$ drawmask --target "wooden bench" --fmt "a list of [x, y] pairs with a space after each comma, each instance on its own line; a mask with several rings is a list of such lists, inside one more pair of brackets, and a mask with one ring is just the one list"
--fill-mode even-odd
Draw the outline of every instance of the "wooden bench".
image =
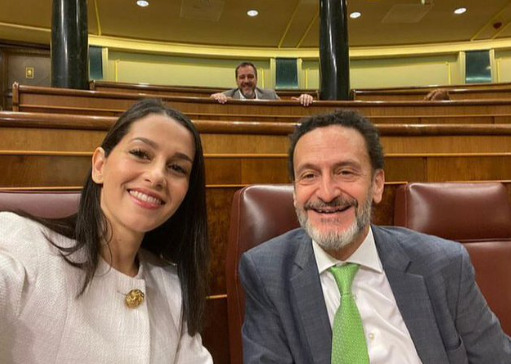
[[[13, 112], [0, 112], [0, 127], [2, 131], [2, 150], [92, 152], [101, 142], [106, 132], [116, 121], [117, 117], [64, 114]], [[511, 124], [390, 124], [376, 124], [381, 136], [386, 153], [486, 153], [511, 152]], [[194, 120], [203, 140], [205, 154], [264, 154], [287, 153], [288, 137], [298, 123], [284, 122], [271, 123], [252, 121]]]
[[[88, 84], [90, 85], [90, 90], [99, 91], [124, 92], [141, 93], [147, 93], [168, 96], [208, 97], [213, 93], [226, 91], [226, 88], [205, 87], [185, 86], [178, 86], [156, 85], [141, 83], [130, 83], [106, 81], [92, 81]], [[303, 93], [307, 93], [313, 95], [315, 99], [318, 99], [318, 90], [292, 89], [280, 89], [275, 92], [283, 99], [289, 99], [292, 97], [297, 97]]]
[[448, 91], [451, 100], [487, 100], [496, 99], [511, 100], [511, 83], [499, 83], [495, 84], [473, 84], [461, 85], [439, 86], [400, 88], [361, 89], [356, 89], [352, 90], [352, 95], [355, 100], [403, 101], [412, 101], [423, 100], [428, 93], [435, 89], [444, 89]]
[[177, 96], [173, 97], [147, 94], [91, 91], [64, 89], [21, 85], [13, 84], [13, 111], [20, 111], [113, 116], [118, 115], [142, 98], [153, 97], [158, 97], [171, 106], [194, 118], [192, 115], [203, 114], [201, 118], [218, 119], [219, 114], [222, 118], [228, 115], [243, 115], [252, 117], [259, 115], [270, 117], [277, 115], [293, 116], [299, 118], [308, 115], [326, 113], [341, 109], [347, 109], [356, 110], [369, 117], [384, 116], [447, 116], [460, 115], [483, 116], [507, 116], [511, 114], [511, 103], [505, 100], [438, 101], [433, 102], [417, 101], [391, 101], [387, 102], [371, 101], [317, 101], [308, 107], [302, 107], [295, 101], [249, 101], [233, 100], [223, 105], [207, 98], [181, 97]]

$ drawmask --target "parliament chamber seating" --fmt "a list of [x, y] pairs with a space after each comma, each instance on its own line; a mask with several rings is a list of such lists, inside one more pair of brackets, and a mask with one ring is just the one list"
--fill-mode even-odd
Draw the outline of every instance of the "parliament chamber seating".
[[476, 280], [489, 305], [500, 321], [505, 332], [511, 336], [511, 206], [507, 189], [502, 183], [411, 183], [400, 186], [396, 189], [394, 209], [394, 224], [462, 243], [468, 251], [476, 272]]
[[511, 96], [511, 83], [507, 82], [501, 82], [497, 83], [478, 83], [472, 84], [450, 85], [427, 86], [411, 87], [378, 88], [360, 89], [353, 89], [351, 92], [354, 100], [378, 100], [382, 101], [413, 100], [423, 100], [428, 93], [434, 90], [442, 89], [448, 91], [450, 100], [482, 100], [501, 99], [508, 100]]
[[[161, 85], [142, 83], [133, 83], [97, 80], [93, 80], [89, 82], [89, 90], [98, 91], [127, 92], [138, 93], [146, 93], [170, 96], [208, 97], [214, 93], [221, 92], [231, 89], [229, 88], [208, 87], [190, 86], [179, 86]], [[308, 93], [314, 96], [315, 100], [319, 98], [319, 90], [301, 89], [277, 89], [277, 94], [283, 99], [289, 99], [293, 97], [298, 97], [304, 93]]]
[[[511, 242], [511, 206], [505, 185], [500, 183], [412, 183], [398, 185], [395, 192], [394, 224], [436, 235], [463, 243], [468, 250], [476, 270], [476, 278], [490, 306], [499, 318], [502, 325], [507, 334], [511, 334]], [[295, 215], [291, 185], [251, 185], [237, 191], [234, 196], [232, 205], [226, 261], [226, 281], [229, 336], [231, 363], [242, 363], [242, 343], [241, 330], [244, 318], [245, 295], [239, 277], [238, 266], [243, 253], [267, 240], [299, 226]], [[378, 205], [376, 209], [377, 214], [388, 210]], [[376, 224], [383, 219], [373, 216], [373, 220]]]
[[167, 96], [159, 94], [128, 92], [94, 91], [24, 85], [14, 83], [12, 89], [12, 111], [58, 113], [71, 114], [113, 116], [119, 115], [139, 100], [150, 97], [160, 98], [167, 104], [179, 110], [193, 119], [200, 118], [213, 119], [234, 117], [238, 119], [242, 117], [270, 116], [271, 118], [278, 117], [282, 115], [293, 116], [297, 119], [304, 116], [327, 113], [341, 108], [345, 109], [356, 110], [369, 118], [377, 116], [455, 116], [459, 115], [472, 116], [507, 116], [511, 114], [511, 106], [508, 100], [500, 99], [480, 100], [456, 100], [441, 102], [417, 101], [344, 101], [318, 100], [307, 107], [301, 107], [297, 101], [281, 100], [260, 100], [256, 101], [232, 100], [225, 104], [220, 104], [208, 97]]
[[26, 191], [22, 192], [12, 191], [0, 191], [0, 211], [20, 211], [28, 213], [38, 217], [51, 218], [57, 218], [66, 217], [76, 213], [78, 206], [80, 196], [80, 192], [76, 191], [47, 192], [35, 191]]
[[284, 233], [299, 226], [293, 204], [293, 190], [291, 185], [252, 185], [237, 191], [234, 195], [232, 204], [226, 261], [226, 281], [230, 355], [232, 363], [242, 363], [242, 348], [241, 329], [244, 318], [244, 308], [245, 300], [244, 291], [239, 279], [238, 270], [239, 261], [243, 253], [251, 248], [256, 246], [271, 238]]
[[[247, 108], [239, 112], [205, 98], [197, 100], [190, 98], [186, 104], [193, 104], [197, 101], [196, 110], [188, 110], [187, 114], [194, 120], [203, 140], [207, 173], [208, 221], [212, 245], [211, 292], [206, 308], [211, 319], [206, 325], [203, 341], [212, 352], [215, 362], [228, 363], [229, 349], [227, 342], [227, 293], [225, 271], [225, 262], [228, 246], [229, 216], [230, 204], [235, 191], [249, 184], [288, 183], [287, 164], [288, 135], [294, 128], [305, 108], [285, 101], [279, 102], [256, 103], [259, 114], [254, 114], [255, 106], [240, 101], [234, 106]], [[379, 129], [386, 154], [386, 200], [375, 209], [375, 222], [379, 224], [393, 224], [394, 191], [398, 185], [408, 182], [511, 180], [511, 171], [508, 167], [511, 161], [511, 111], [501, 109], [496, 113], [492, 106], [509, 108], [510, 104], [500, 101], [495, 104], [484, 102], [484, 112], [443, 115], [436, 115], [422, 112], [417, 115], [389, 115], [385, 112], [370, 117]], [[42, 112], [0, 111], [0, 131], [3, 143], [0, 149], [0, 166], [7, 171], [0, 178], [0, 189], [79, 190], [90, 167], [90, 156], [114, 121], [119, 110], [99, 117], [94, 111], [71, 114]], [[306, 113], [314, 113], [337, 102], [326, 102], [315, 110], [309, 108]], [[41, 99], [44, 105], [54, 106], [59, 97], [52, 102], [45, 98]], [[111, 110], [110, 99], [99, 109]], [[136, 96], [125, 95], [124, 100], [135, 100]], [[469, 107], [476, 106], [477, 102], [463, 104]], [[110, 93], [116, 100], [120, 93]], [[387, 210], [378, 210], [383, 205]], [[180, 102], [187, 98], [177, 98]], [[67, 90], [70, 95], [76, 92]], [[79, 91], [88, 94], [92, 91]]]
[[[390, 90], [386, 91], [372, 90], [353, 90], [354, 100], [369, 101], [418, 101], [423, 100], [428, 94], [428, 90], [417, 90], [412, 89], [408, 90]], [[489, 87], [485, 89], [449, 88], [444, 88], [448, 93], [449, 100], [507, 100], [511, 98], [511, 88], [495, 88]]]

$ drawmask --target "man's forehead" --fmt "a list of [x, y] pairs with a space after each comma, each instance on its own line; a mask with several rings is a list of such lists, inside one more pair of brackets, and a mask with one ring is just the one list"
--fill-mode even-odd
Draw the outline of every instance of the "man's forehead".
[[301, 135], [297, 142], [297, 144], [304, 140], [317, 139], [321, 141], [332, 139], [335, 141], [344, 138], [355, 139], [360, 142], [365, 141], [364, 137], [360, 131], [354, 128], [347, 126], [339, 124], [332, 124], [330, 125], [320, 126], [313, 128]]
[[243, 66], [245, 67], [240, 67], [238, 70], [238, 76], [240, 73], [249, 74], [255, 75], [255, 70], [250, 66]]
[[320, 157], [322, 153], [326, 153], [330, 158], [333, 146], [338, 153], [347, 151], [360, 153], [365, 158], [369, 159], [369, 155], [366, 142], [362, 134], [356, 129], [336, 124], [327, 126], [315, 128], [303, 134], [296, 143], [293, 153], [293, 162], [296, 168], [296, 158], [298, 153], [302, 159], [304, 155], [313, 160]]

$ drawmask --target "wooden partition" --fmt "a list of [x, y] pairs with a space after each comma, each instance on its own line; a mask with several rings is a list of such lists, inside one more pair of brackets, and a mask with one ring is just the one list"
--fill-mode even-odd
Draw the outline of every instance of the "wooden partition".
[[[2, 131], [2, 150], [62, 151], [91, 152], [100, 143], [106, 132], [118, 117], [18, 112], [2, 111], [0, 115], [0, 127]], [[460, 119], [460, 124], [408, 124], [376, 123], [385, 149], [386, 153], [430, 153], [434, 154], [449, 153], [494, 153], [511, 151], [510, 135], [511, 131], [511, 124], [489, 124], [469, 123], [463, 124]], [[288, 143], [287, 137], [295, 128], [298, 122], [272, 122], [199, 120], [193, 120], [201, 134], [206, 154], [264, 154], [287, 153]]]
[[491, 88], [495, 89], [504, 88], [511, 88], [511, 82], [498, 82], [496, 83], [472, 83], [466, 84], [444, 85], [434, 85], [422, 86], [392, 87], [360, 89], [358, 90], [386, 90], [390, 91], [403, 90], [408, 90], [412, 89], [419, 90], [429, 91], [440, 88], [464, 88], [472, 90], [481, 89]]
[[407, 88], [390, 88], [368, 89], [356, 89], [352, 90], [352, 95], [355, 100], [388, 101], [414, 101], [423, 100], [426, 95], [433, 90], [438, 89], [444, 89], [448, 91], [451, 100], [490, 100], [494, 99], [511, 100], [511, 83], [499, 83], [495, 84], [474, 84], [447, 86], [413, 87]]
[[158, 97], [168, 104], [195, 119], [238, 120], [242, 117], [252, 118], [264, 116], [264, 120], [273, 121], [274, 117], [286, 116], [298, 118], [308, 115], [327, 113], [340, 109], [347, 109], [356, 110], [369, 117], [394, 116], [418, 117], [427, 116], [507, 116], [511, 115], [511, 103], [505, 100], [440, 101], [433, 102], [417, 101], [391, 101], [387, 102], [373, 101], [317, 101], [308, 107], [303, 107], [296, 101], [252, 101], [232, 100], [222, 105], [209, 98], [187, 97], [172, 97], [147, 94], [75, 90], [21, 85], [13, 84], [13, 111], [41, 112], [113, 116], [118, 115], [128, 108], [140, 99], [151, 97]]
[[[205, 152], [207, 180], [207, 202], [212, 254], [211, 276], [210, 280], [211, 292], [207, 305], [208, 319], [203, 343], [212, 351], [216, 363], [229, 363], [224, 259], [226, 254], [231, 202], [234, 191], [246, 185], [256, 183], [288, 183], [287, 164], [288, 135], [296, 125], [291, 123], [234, 122], [207, 120], [194, 120], [200, 132]], [[394, 192], [396, 188], [407, 181], [454, 181], [511, 180], [511, 124], [483, 125], [479, 124], [415, 125], [384, 124], [378, 126], [386, 153], [386, 187], [382, 203], [375, 208], [374, 221], [380, 224], [392, 225]], [[0, 112], [0, 134], [2, 138], [0, 150], [0, 189], [80, 189], [90, 168], [92, 151], [99, 145], [108, 129], [115, 121], [115, 117], [13, 112]]]
[[[478, 115], [467, 114], [463, 115], [414, 115], [410, 116], [406, 115], [383, 115], [367, 116], [374, 124], [496, 124], [511, 123], [511, 114], [486, 115], [480, 114]], [[251, 121], [275, 123], [297, 123], [304, 117], [310, 115], [265, 115], [243, 114], [210, 114], [198, 112], [188, 112], [186, 113], [192, 120], [200, 120], [204, 119], [208, 120], [231, 121]]]
[[[387, 181], [438, 181], [444, 179], [456, 180], [507, 179], [511, 171], [509, 161], [511, 150], [511, 124], [412, 124], [408, 125], [392, 124], [377, 125], [386, 154], [387, 172]], [[44, 186], [51, 187], [80, 186], [89, 167], [92, 152], [101, 142], [107, 130], [115, 121], [115, 117], [97, 117], [59, 114], [0, 112], [0, 128], [2, 135], [2, 145], [0, 149], [0, 160], [8, 173], [0, 174], [0, 187], [33, 187]], [[209, 186], [228, 185], [242, 185], [254, 183], [284, 183], [288, 181], [286, 168], [288, 143], [288, 134], [292, 132], [296, 124], [287, 123], [233, 122], [226, 121], [196, 120], [194, 122], [201, 134], [208, 168], [207, 181]], [[70, 181], [63, 184], [63, 177]], [[77, 173], [62, 173], [71, 170]]]
[[[122, 92], [141, 93], [145, 93], [169, 96], [205, 97], [209, 97], [213, 93], [226, 91], [226, 88], [203, 87], [183, 86], [178, 86], [156, 85], [137, 83], [130, 83], [107, 81], [90, 81], [90, 90], [97, 91]], [[276, 92], [283, 99], [289, 99], [292, 97], [296, 97], [304, 93], [312, 94], [317, 100], [318, 96], [318, 90], [292, 89], [281, 89]]]

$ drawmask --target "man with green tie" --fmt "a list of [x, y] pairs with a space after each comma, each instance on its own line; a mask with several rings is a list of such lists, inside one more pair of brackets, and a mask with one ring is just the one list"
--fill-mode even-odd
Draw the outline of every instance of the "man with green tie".
[[504, 334], [497, 318], [490, 310], [474, 279], [474, 270], [467, 252], [461, 244], [397, 227], [380, 227], [370, 224], [372, 204], [381, 202], [385, 182], [383, 151], [376, 128], [364, 117], [354, 112], [344, 111], [305, 119], [292, 135], [289, 157], [290, 175], [294, 185], [294, 204], [301, 227], [271, 240], [245, 253], [240, 264], [240, 276], [246, 292], [245, 320], [242, 333], [245, 364], [258, 363], [348, 364], [431, 363], [511, 363], [511, 340]]

